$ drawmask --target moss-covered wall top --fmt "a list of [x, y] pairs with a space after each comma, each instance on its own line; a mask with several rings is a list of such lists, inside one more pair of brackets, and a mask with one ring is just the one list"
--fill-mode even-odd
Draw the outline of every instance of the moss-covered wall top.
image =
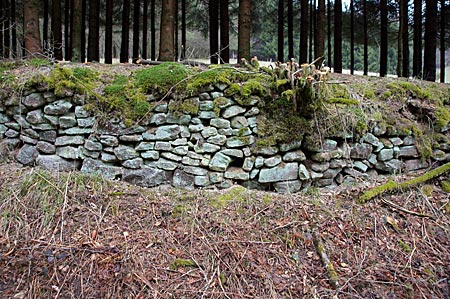
[[4, 156], [12, 156], [23, 165], [38, 165], [48, 168], [64, 170], [77, 169], [146, 186], [169, 184], [180, 187], [227, 187], [235, 183], [262, 189], [275, 189], [281, 192], [294, 192], [311, 185], [328, 186], [384, 173], [415, 170], [428, 167], [430, 160], [449, 160], [448, 132], [450, 115], [447, 105], [450, 100], [449, 86], [414, 81], [330, 76], [326, 69], [316, 70], [313, 65], [278, 64], [271, 68], [219, 66], [202, 69], [175, 63], [165, 63], [150, 67], [112, 67], [93, 65], [2, 65], [0, 76], [2, 87], [0, 95], [0, 148]]

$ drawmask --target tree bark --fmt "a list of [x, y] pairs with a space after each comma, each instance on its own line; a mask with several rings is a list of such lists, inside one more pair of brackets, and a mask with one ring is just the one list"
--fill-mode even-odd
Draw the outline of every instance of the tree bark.
[[423, 79], [429, 81], [436, 81], [436, 50], [437, 28], [437, 0], [426, 0], [425, 21], [424, 49], [424, 58]]
[[65, 53], [64, 57], [66, 61], [70, 61], [71, 59], [72, 54], [71, 47], [71, 21], [72, 1], [70, 0], [65, 0], [64, 11], [64, 37]]
[[10, 30], [11, 24], [10, 20], [11, 16], [11, 9], [10, 4], [8, 0], [5, 0], [5, 6], [4, 19], [3, 44], [3, 57], [5, 58], [9, 58], [10, 54]]
[[239, 8], [238, 31], [238, 63], [244, 58], [250, 61], [250, 44], [251, 22], [251, 0], [239, 0]]
[[48, 0], [43, 0], [43, 29], [42, 27], [43, 49], [45, 54], [48, 55], [48, 52], [50, 48], [49, 45], [48, 34], [49, 28], [48, 24], [49, 20], [48, 15], [49, 17], [49, 5]]
[[[86, 1], [88, 0], [82, 0], [82, 5], [81, 34], [81, 44], [80, 48], [81, 56], [81, 62], [85, 62], [86, 60], [86, 25], [87, 19], [86, 21], [87, 11], [87, 5]], [[100, 0], [96, 0], [94, 1], [98, 1]]]
[[314, 60], [313, 53], [313, 49], [315, 29], [314, 30], [315, 24], [315, 0], [311, 0], [310, 5], [310, 13], [309, 18], [310, 16], [309, 25], [309, 50], [308, 48], [309, 55], [309, 59], [308, 61], [310, 62]]
[[209, 33], [210, 55], [210, 60], [211, 64], [218, 64], [219, 58], [218, 60], [219, 44], [219, 36], [218, 34], [219, 24], [218, 20], [219, 6], [217, 1], [209, 1]]
[[293, 2], [292, 0], [288, 0], [288, 59], [290, 60], [295, 57], [294, 54], [294, 37], [293, 21], [294, 17], [293, 6]]
[[95, 61], [99, 62], [99, 4], [99, 0], [89, 0], [89, 27], [88, 46], [88, 50], [87, 61]]
[[404, 13], [403, 8], [403, 3], [401, 3], [405, 0], [398, 0], [399, 4], [399, 11], [398, 9], [399, 17], [398, 31], [397, 40], [397, 75], [398, 77], [402, 77], [402, 71], [403, 69], [402, 65], [403, 61], [403, 40], [402, 42], [403, 35], [403, 29], [404, 31], [403, 24]]
[[363, 19], [364, 25], [363, 23], [364, 37], [364, 46], [363, 44], [364, 49], [363, 58], [364, 62], [363, 65], [364, 63], [363, 69], [364, 67], [363, 74], [363, 75], [367, 76], [368, 74], [368, 29], [367, 10], [367, 0], [363, 0]]
[[354, 7], [354, 0], [351, 0], [350, 5], [350, 72], [353, 76], [354, 72], [355, 56], [354, 30], [354, 14], [355, 16]]
[[[11, 31], [11, 40], [12, 58], [16, 58], [17, 56], [17, 39], [16, 26], [12, 26]], [[11, 0], [11, 13], [10, 11], [11, 19], [11, 24], [16, 24], [16, 0]]]
[[0, 0], [0, 58], [3, 58], [4, 56], [3, 38], [3, 34], [4, 30], [3, 29], [3, 25], [2, 18], [5, 13], [4, 9], [3, 0]]
[[228, 64], [230, 60], [229, 37], [229, 25], [230, 21], [229, 16], [229, 0], [220, 0], [220, 56], [223, 63]]
[[440, 81], [441, 83], [445, 83], [445, 0], [441, 0], [440, 3], [441, 8], [440, 25]]
[[402, 48], [403, 52], [402, 71], [402, 76], [406, 78], [410, 77], [409, 76], [409, 69], [410, 65], [409, 63], [410, 59], [409, 58], [410, 54], [409, 49], [409, 31], [408, 27], [409, 13], [408, 15], [409, 0], [402, 0], [402, 9], [404, 13], [403, 12], [402, 25]]
[[72, 57], [71, 61], [76, 62], [81, 62], [81, 47], [82, 23], [82, 0], [74, 0], [73, 3], [73, 27], [72, 25], [73, 30], [71, 31], [72, 51]]
[[140, 0], [134, 0], [133, 3], [133, 36], [132, 57], [132, 62], [135, 63], [139, 58], [139, 44], [140, 24]]
[[147, 59], [147, 54], [148, 40], [147, 42], [148, 34], [148, 0], [144, 0], [143, 3], [143, 23], [142, 46], [142, 57], [143, 59]]
[[330, 68], [332, 66], [331, 43], [331, 5], [330, 0], [327, 0], [327, 53], [328, 59], [327, 63]]
[[279, 0], [278, 3], [278, 26], [277, 47], [277, 60], [281, 62], [284, 62], [284, 0]]
[[124, 0], [123, 2], [122, 13], [122, 25], [121, 40], [120, 61], [122, 63], [128, 63], [129, 57], [129, 25], [130, 4], [130, 0]]
[[160, 36], [159, 59], [157, 60], [164, 61], [174, 61], [174, 34], [175, 4], [175, 0], [167, 0], [162, 2], [161, 25], [160, 32]]
[[380, 17], [381, 15], [380, 24], [381, 28], [380, 33], [380, 77], [382, 77], [386, 76], [387, 72], [388, 49], [388, 19], [387, 0], [381, 0], [380, 3]]
[[61, 4], [61, 0], [53, 0], [52, 2], [52, 6], [51, 11], [52, 9], [51, 31], [52, 48], [55, 59], [60, 60], [64, 59], [63, 58], [62, 51], [62, 25]]
[[151, 11], [150, 15], [151, 23], [151, 60], [156, 60], [156, 34], [155, 17], [156, 19], [155, 12], [155, 0], [151, 0]]
[[413, 52], [413, 74], [412, 72], [413, 77], [420, 77], [422, 68], [422, 0], [414, 0], [414, 15], [413, 17], [414, 21]]
[[113, 0], [106, 0], [106, 14], [105, 35], [105, 63], [107, 64], [111, 64], [112, 62], [112, 47], [113, 49], [112, 40], [112, 26], [113, 26], [111, 17], [107, 17], [113, 15], [113, 7], [114, 3]]
[[309, 60], [307, 58], [308, 50], [308, 31], [309, 25], [308, 10], [309, 12], [308, 5], [308, 0], [301, 0], [301, 10], [300, 31], [300, 47], [299, 51], [300, 57], [300, 63], [305, 63]]
[[315, 58], [322, 57], [324, 56], [325, 34], [325, 0], [318, 0], [318, 10], [316, 18], [316, 25], [315, 40], [314, 44], [315, 48], [314, 50], [315, 54]]
[[179, 22], [178, 17], [179, 1], [177, 0], [175, 0], [174, 23], [174, 60], [177, 61], [178, 61], [179, 55], [179, 39], [178, 34]]
[[38, 54], [42, 54], [42, 48], [40, 35], [39, 24], [39, 0], [29, 0], [24, 2], [24, 44], [26, 53], [26, 57], [32, 57]]
[[334, 72], [337, 73], [342, 73], [342, 1], [340, 0], [336, 0], [335, 3], [334, 22], [335, 26], [334, 31]]
[[[185, 60], [186, 58], [186, 31], [187, 33], [186, 24], [186, 0], [182, 0], [181, 5], [181, 60]], [[221, 3], [223, 2], [222, 0]]]

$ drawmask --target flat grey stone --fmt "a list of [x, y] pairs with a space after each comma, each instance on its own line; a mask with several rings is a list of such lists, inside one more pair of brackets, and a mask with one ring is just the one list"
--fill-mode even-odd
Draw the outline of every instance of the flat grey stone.
[[56, 154], [61, 157], [67, 159], [71, 159], [73, 160], [81, 158], [81, 153], [80, 149], [75, 147], [70, 146], [66, 146], [64, 147], [57, 147], [56, 150]]
[[71, 102], [64, 100], [58, 100], [49, 104], [44, 107], [44, 111], [46, 114], [53, 115], [63, 115], [67, 113], [73, 105]]
[[214, 102], [209, 100], [210, 101], [201, 101], [199, 105], [199, 110], [204, 111], [210, 111], [214, 109]]
[[232, 160], [230, 157], [221, 152], [217, 152], [210, 161], [209, 166], [210, 169], [216, 171], [225, 171], [228, 167]]
[[224, 135], [214, 135], [216, 136], [212, 136], [207, 139], [207, 142], [212, 144], [219, 145], [224, 145], [226, 143], [227, 137]]
[[143, 139], [142, 135], [121, 135], [120, 137], [119, 135], [119, 140], [125, 142], [139, 142], [143, 141]]
[[145, 140], [152, 141], [158, 140], [165, 141], [173, 140], [177, 139], [179, 134], [181, 130], [179, 125], [168, 125], [164, 126], [160, 126], [157, 128], [155, 134], [150, 131], [143, 133], [143, 137]]
[[24, 105], [28, 108], [35, 109], [33, 108], [38, 108], [46, 104], [46, 102], [42, 94], [40, 93], [33, 93], [23, 98], [22, 103]]
[[100, 141], [103, 145], [113, 147], [118, 146], [119, 142], [118, 138], [114, 136], [110, 135], [100, 135]]
[[243, 164], [242, 169], [248, 172], [249, 172], [253, 169], [255, 161], [255, 157], [246, 157]]
[[264, 161], [265, 161], [264, 157], [260, 156], [258, 156], [257, 158], [256, 156], [254, 167], [256, 168], [260, 168], [264, 166]]
[[227, 108], [223, 111], [222, 116], [227, 119], [238, 115], [243, 113], [246, 112], [246, 109], [240, 106], [235, 105]]
[[316, 172], [325, 172], [330, 167], [330, 163], [328, 162], [323, 162], [321, 163], [312, 163], [310, 166], [311, 169]]
[[178, 146], [174, 148], [173, 148], [171, 152], [177, 155], [181, 156], [185, 156], [187, 154], [189, 149], [188, 146]]
[[216, 113], [213, 111], [200, 111], [198, 115], [198, 118], [203, 119], [213, 119], [217, 117]]
[[282, 161], [282, 159], [280, 155], [278, 155], [265, 159], [264, 164], [267, 167], [273, 167], [281, 163]]
[[90, 116], [90, 113], [86, 110], [85, 109], [83, 106], [76, 106], [75, 109], [75, 116], [78, 118], [86, 118]]
[[101, 151], [103, 148], [102, 144], [99, 142], [90, 140], [86, 140], [84, 144], [84, 146], [87, 150], [92, 151]]
[[87, 135], [93, 133], [93, 129], [91, 128], [86, 128], [72, 127], [74, 128], [69, 128], [64, 130], [60, 130], [59, 132], [60, 134], [73, 135]]
[[183, 171], [184, 170], [177, 169], [174, 173], [172, 182], [173, 186], [177, 188], [181, 188], [191, 190], [195, 189], [194, 188], [195, 180], [194, 176]]
[[19, 136], [21, 134], [17, 131], [12, 129], [8, 129], [4, 134], [6, 137], [10, 138], [14, 138]]
[[284, 155], [283, 157], [283, 161], [288, 162], [298, 162], [305, 161], [306, 159], [306, 157], [302, 150], [297, 150], [295, 151], [289, 152]]
[[201, 187], [205, 187], [211, 184], [209, 177], [210, 176], [195, 176], [194, 180], [194, 184], [197, 186]]
[[301, 190], [302, 185], [301, 181], [297, 180], [292, 180], [294, 181], [278, 182], [274, 183], [273, 185], [275, 189], [278, 193], [286, 194], [290, 194], [298, 192]]
[[305, 165], [300, 163], [298, 169], [299, 169], [298, 173], [300, 181], [301, 180], [309, 180], [311, 178], [310, 174]]
[[249, 173], [244, 171], [242, 168], [236, 167], [229, 167], [229, 169], [224, 173], [224, 177], [228, 179], [245, 181], [249, 180]]
[[166, 159], [178, 162], [181, 162], [182, 158], [182, 157], [169, 152], [163, 152], [159, 155], [162, 157], [166, 158]]
[[102, 152], [100, 156], [101, 161], [108, 163], [114, 163], [119, 161], [115, 155], [104, 152]]
[[64, 129], [74, 127], [77, 123], [77, 119], [76, 121], [75, 115], [64, 115], [59, 118], [59, 126]]
[[131, 184], [132, 184], [144, 187], [154, 187], [160, 185], [171, 183], [172, 179], [172, 176], [170, 172], [158, 169], [152, 168], [142, 168], [137, 170], [127, 169], [124, 170], [123, 176], [122, 180]]
[[160, 155], [158, 151], [150, 150], [148, 151], [141, 152], [141, 156], [143, 159], [150, 160], [158, 160], [160, 157]]
[[140, 142], [135, 148], [136, 151], [144, 151], [153, 150], [155, 147], [155, 143], [153, 142]]
[[43, 117], [44, 116], [41, 109], [37, 110], [34, 110], [27, 113], [26, 120], [29, 123], [34, 125], [41, 124], [46, 122]]
[[56, 146], [48, 142], [42, 141], [38, 141], [36, 145], [36, 149], [41, 153], [46, 154], [54, 154], [56, 151]]
[[157, 167], [164, 170], [171, 171], [175, 170], [177, 167], [177, 163], [163, 158], [160, 158], [157, 162]]
[[195, 125], [192, 124], [188, 126], [189, 130], [191, 133], [195, 133], [202, 132], [204, 128], [205, 128], [203, 124], [199, 124]]
[[24, 145], [23, 145], [21, 149], [17, 152], [16, 159], [18, 162], [24, 165], [30, 165], [34, 164], [34, 163], [39, 155], [39, 154], [35, 146], [26, 144]]
[[190, 157], [185, 156], [182, 160], [182, 164], [190, 166], [199, 166], [200, 164], [200, 160], [190, 158]]
[[204, 129], [203, 129], [201, 133], [202, 137], [206, 139], [210, 137], [215, 136], [218, 134], [217, 129], [214, 127], [208, 127]]
[[184, 166], [183, 169], [185, 172], [193, 175], [200, 176], [206, 176], [208, 174], [208, 170], [205, 169], [201, 167], [189, 166]]
[[139, 157], [129, 160], [127, 160], [122, 162], [122, 166], [126, 167], [127, 168], [134, 169], [138, 169], [142, 167], [143, 163], [143, 159]]
[[[47, 130], [49, 131], [45, 131], [39, 132], [39, 139], [43, 141], [48, 141], [46, 142], [54, 143], [56, 140], [57, 136], [57, 132], [53, 130]], [[31, 128], [30, 130], [32, 130]]]
[[265, 168], [261, 169], [259, 176], [258, 182], [262, 183], [277, 182], [285, 181], [290, 180], [294, 180], [298, 178], [298, 171], [299, 167], [297, 163], [282, 163], [272, 168]]
[[391, 148], [387, 149], [384, 149], [379, 152], [377, 156], [377, 160], [383, 162], [383, 161], [387, 161], [393, 159], [394, 155], [394, 150]]
[[154, 149], [157, 150], [166, 151], [170, 151], [172, 150], [172, 146], [170, 142], [156, 142], [155, 145]]
[[363, 144], [357, 144], [353, 146], [350, 153], [350, 157], [354, 159], [362, 159], [360, 160], [368, 159], [368, 158], [372, 152], [373, 147], [372, 146], [372, 145], [365, 143], [361, 143]]
[[412, 146], [404, 146], [400, 147], [400, 149], [398, 157], [400, 157], [415, 158], [420, 157], [420, 155], [417, 149], [414, 145], [410, 145]]
[[37, 165], [47, 170], [55, 171], [60, 172], [72, 171], [78, 169], [80, 165], [80, 161], [69, 161], [62, 158], [56, 155], [39, 155], [36, 160], [36, 165]]
[[228, 120], [227, 120], [220, 118], [215, 118], [210, 120], [210, 125], [219, 129], [227, 129], [231, 127], [231, 122]]
[[137, 151], [132, 147], [123, 145], [119, 145], [118, 147], [114, 148], [114, 152], [117, 158], [121, 161], [123, 161], [133, 159], [139, 157], [139, 155]]
[[231, 157], [242, 158], [244, 157], [243, 152], [242, 150], [238, 149], [223, 149], [225, 150], [221, 150], [221, 153]]
[[31, 127], [32, 126], [28, 123], [23, 115], [13, 115], [13, 119], [19, 124], [22, 129], [27, 129]]
[[95, 117], [91, 117], [87, 118], [81, 118], [77, 119], [77, 124], [78, 126], [83, 128], [88, 127], [93, 127], [95, 123]]
[[194, 147], [194, 151], [197, 153], [214, 153], [220, 150], [220, 146], [206, 142], [202, 144], [197, 143]]
[[20, 140], [24, 142], [25, 143], [31, 144], [32, 145], [36, 145], [38, 141], [37, 139], [31, 138], [27, 136], [22, 134], [22, 135], [19, 136]]
[[60, 136], [62, 137], [57, 137], [55, 143], [56, 146], [77, 145], [83, 145], [85, 142], [85, 138], [81, 136]]
[[83, 163], [81, 168], [81, 172], [86, 173], [92, 174], [96, 174], [109, 179], [114, 179], [121, 176], [124, 170], [123, 168], [116, 166], [109, 165], [98, 160], [96, 160], [91, 158], [87, 158], [83, 160]]
[[249, 126], [248, 125], [248, 122], [246, 117], [244, 116], [236, 116], [231, 119], [231, 127], [237, 129], [238, 129]]

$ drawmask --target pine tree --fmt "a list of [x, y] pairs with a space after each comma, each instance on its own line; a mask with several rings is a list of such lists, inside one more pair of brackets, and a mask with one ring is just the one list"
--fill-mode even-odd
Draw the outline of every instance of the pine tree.
[[242, 58], [250, 60], [250, 44], [251, 22], [251, 0], [239, 0], [239, 8], [238, 31], [238, 61], [240, 62]]
[[437, 28], [437, 0], [426, 0], [425, 21], [424, 46], [424, 60], [423, 75], [423, 79], [429, 81], [436, 81], [436, 50]]
[[162, 2], [161, 25], [160, 31], [160, 35], [159, 60], [162, 61], [174, 61], [174, 30], [175, 8], [175, 0], [167, 0]]
[[42, 48], [40, 35], [39, 22], [39, 0], [29, 0], [24, 2], [24, 44], [27, 57], [32, 57], [37, 54], [42, 53]]

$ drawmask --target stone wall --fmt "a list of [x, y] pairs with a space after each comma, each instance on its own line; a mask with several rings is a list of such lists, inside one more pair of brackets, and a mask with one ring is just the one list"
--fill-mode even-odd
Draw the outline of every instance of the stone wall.
[[[409, 134], [400, 137], [398, 133], [377, 128], [358, 140], [338, 138], [315, 140], [307, 136], [291, 143], [268, 147], [258, 146], [258, 97], [253, 97], [241, 106], [231, 97], [224, 97], [224, 91], [228, 86], [218, 85], [197, 96], [187, 99], [190, 109], [183, 112], [183, 104], [173, 105], [172, 100], [157, 102], [151, 119], [127, 128], [119, 119], [110, 119], [107, 125], [100, 125], [96, 118], [83, 108], [84, 100], [82, 96], [70, 94], [63, 98], [57, 97], [53, 92], [32, 90], [25, 92], [21, 97], [5, 95], [0, 102], [0, 146], [14, 155], [15, 159], [24, 165], [38, 165], [48, 169], [63, 171], [77, 169], [87, 173], [97, 173], [105, 177], [150, 187], [165, 184], [186, 188], [215, 186], [225, 188], [237, 183], [250, 187], [281, 192], [296, 192], [311, 184], [321, 187], [339, 184], [357, 179], [364, 179], [378, 174], [415, 170], [428, 167], [430, 161], [423, 161], [416, 147], [416, 139]], [[448, 160], [450, 150], [446, 142], [434, 147], [433, 160]], [[169, 107], [180, 107], [175, 111], [170, 111]]]

